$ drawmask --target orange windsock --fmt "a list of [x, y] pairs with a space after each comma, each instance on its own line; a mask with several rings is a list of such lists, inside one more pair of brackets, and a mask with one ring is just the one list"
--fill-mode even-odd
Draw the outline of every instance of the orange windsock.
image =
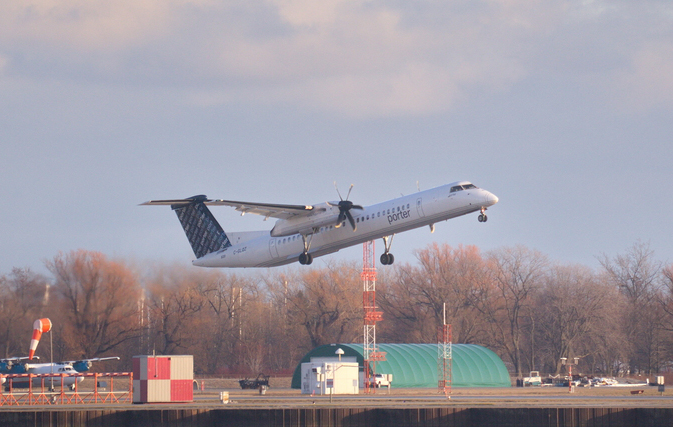
[[52, 322], [47, 318], [35, 320], [33, 327], [34, 328], [29, 351], [29, 360], [32, 360], [36, 349], [42, 334], [50, 331], [52, 327]]

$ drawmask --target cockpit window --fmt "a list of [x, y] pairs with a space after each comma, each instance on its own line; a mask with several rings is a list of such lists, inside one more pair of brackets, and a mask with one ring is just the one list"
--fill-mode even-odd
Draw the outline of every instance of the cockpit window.
[[464, 190], [475, 189], [479, 188], [469, 182], [468, 184], [462, 185], [458, 185], [451, 187], [450, 192], [452, 193]]

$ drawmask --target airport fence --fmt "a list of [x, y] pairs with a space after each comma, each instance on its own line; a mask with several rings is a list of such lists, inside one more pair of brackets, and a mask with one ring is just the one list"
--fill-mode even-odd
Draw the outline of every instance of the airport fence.
[[[3, 385], [0, 389], [0, 406], [54, 405], [61, 404], [110, 404], [131, 403], [133, 396], [133, 372], [122, 372], [120, 373], [89, 373], [67, 374], [16, 374], [0, 375], [0, 381]], [[93, 378], [93, 387], [80, 388], [78, 378]], [[71, 378], [75, 378], [71, 387], [67, 384]], [[115, 390], [115, 380], [119, 389]]]

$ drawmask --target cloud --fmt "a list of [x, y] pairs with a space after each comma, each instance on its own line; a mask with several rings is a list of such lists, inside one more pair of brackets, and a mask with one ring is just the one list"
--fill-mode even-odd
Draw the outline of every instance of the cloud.
[[630, 67], [616, 71], [610, 85], [611, 92], [622, 110], [634, 110], [647, 111], [660, 106], [673, 107], [673, 53], [673, 42], [660, 40], [646, 43], [632, 55]]
[[[37, 79], [61, 79], [131, 88], [174, 89], [185, 102], [206, 105], [234, 103], [291, 104], [349, 116], [366, 117], [426, 114], [451, 110], [477, 94], [505, 91], [539, 70], [537, 55], [553, 56], [556, 52], [544, 52], [548, 36], [564, 29], [570, 19], [600, 27], [605, 16], [620, 10], [602, 1], [459, 0], [450, 2], [426, 1], [334, 0], [270, 0], [264, 1], [156, 0], [89, 2], [81, 0], [30, 0], [3, 5], [0, 15], [0, 55], [6, 58], [5, 69]], [[646, 67], [653, 65], [670, 69], [666, 59], [656, 63], [655, 47], [644, 48], [634, 57], [632, 70], [618, 75], [622, 84], [653, 76], [663, 81], [663, 73], [655, 76]], [[573, 55], [573, 46], [565, 46], [568, 55]]]
[[3, 3], [0, 19], [0, 33], [5, 41], [10, 41], [14, 44], [24, 45], [30, 43], [62, 50], [73, 50], [81, 52], [88, 52], [102, 50], [120, 50], [164, 34], [169, 28], [171, 21], [171, 3], [158, 0], [141, 0], [130, 2], [115, 0], [99, 2], [91, 2], [80, 0], [27, 0], [27, 1]]

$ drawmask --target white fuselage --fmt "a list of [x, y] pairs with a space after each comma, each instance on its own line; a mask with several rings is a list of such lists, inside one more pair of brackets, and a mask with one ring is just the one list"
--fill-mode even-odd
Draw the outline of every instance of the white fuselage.
[[[474, 188], [451, 192], [451, 188], [462, 182], [456, 182], [370, 206], [365, 206], [363, 210], [350, 210], [358, 225], [356, 232], [347, 224], [338, 228], [334, 226], [321, 227], [313, 234], [309, 253], [315, 257], [331, 253], [350, 246], [392, 235], [415, 228], [431, 225], [441, 221], [478, 211], [497, 203], [498, 198], [488, 191], [478, 188]], [[254, 238], [237, 243], [237, 238], [232, 239], [233, 245], [222, 250], [208, 254], [193, 261], [193, 265], [207, 267], [272, 267], [296, 262], [298, 257], [305, 250], [301, 234], [280, 237], [272, 237], [269, 231], [255, 234]], [[334, 214], [338, 214], [338, 209], [334, 207]], [[234, 236], [240, 233], [230, 233]]]
[[[36, 364], [28, 363], [26, 366], [26, 374], [41, 375], [38, 377], [34, 377], [32, 381], [34, 387], [40, 387], [43, 382], [45, 387], [50, 387], [52, 383], [54, 387], [61, 386], [61, 374], [64, 374], [63, 381], [63, 386], [72, 386], [75, 382], [79, 383], [83, 381], [83, 376], [70, 376], [79, 373], [70, 364], [60, 363], [40, 363]], [[28, 388], [28, 377], [12, 378], [12, 386], [16, 388]]]

